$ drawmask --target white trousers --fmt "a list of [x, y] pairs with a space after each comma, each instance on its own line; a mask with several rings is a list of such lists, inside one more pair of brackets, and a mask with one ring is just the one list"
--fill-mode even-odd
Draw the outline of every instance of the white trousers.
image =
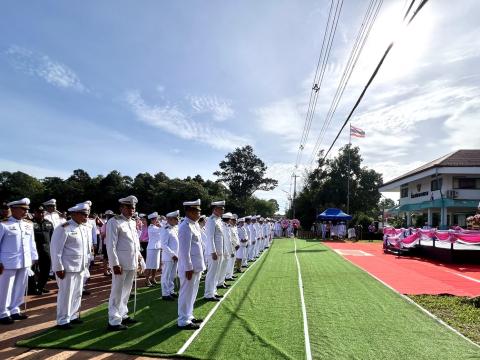
[[109, 323], [111, 325], [120, 325], [122, 320], [128, 317], [128, 301], [131, 292], [135, 274], [135, 270], [126, 270], [122, 269], [122, 274], [118, 275], [112, 274], [112, 284], [108, 307]]
[[177, 268], [178, 262], [174, 261], [165, 261], [163, 264], [163, 269], [161, 278], [161, 282], [162, 296], [168, 296], [174, 292], [175, 285], [174, 281], [177, 274]]
[[205, 288], [204, 297], [209, 298], [214, 297], [216, 293], [216, 286], [218, 282], [219, 273], [221, 265], [223, 261], [223, 256], [218, 256], [217, 260], [213, 260], [210, 253], [207, 259], [208, 265], [208, 269], [205, 280]]
[[81, 300], [84, 281], [84, 272], [65, 272], [65, 276], [62, 280], [56, 275], [56, 279], [58, 287], [57, 302], [57, 324], [62, 325], [66, 324], [78, 317], [81, 304]]
[[227, 271], [227, 267], [229, 262], [230, 256], [229, 254], [228, 256], [224, 256], [223, 255], [221, 265], [220, 263], [218, 274], [217, 281], [216, 285], [219, 286], [224, 284]]
[[250, 244], [250, 245], [248, 249], [248, 260], [253, 260], [255, 256], [254, 253], [255, 255], [255, 248], [256, 244]]
[[20, 306], [24, 301], [24, 297], [27, 284], [27, 268], [23, 268], [19, 269], [4, 269], [0, 277], [0, 319], [15, 314], [20, 313]]
[[180, 286], [178, 301], [178, 326], [184, 326], [191, 323], [192, 319], [194, 318], [193, 313], [194, 304], [198, 293], [199, 284], [201, 275], [201, 272], [197, 272], [193, 273], [192, 278], [188, 281], [184, 271], [179, 272]]
[[226, 270], [226, 274], [225, 278], [227, 279], [231, 279], [233, 275], [235, 263], [236, 258], [235, 257], [231, 257], [226, 261], [227, 263]]

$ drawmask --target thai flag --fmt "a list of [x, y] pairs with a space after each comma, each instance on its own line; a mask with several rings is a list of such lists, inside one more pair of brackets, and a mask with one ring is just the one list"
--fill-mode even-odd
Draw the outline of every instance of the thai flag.
[[353, 137], [364, 138], [365, 136], [365, 131], [352, 125], [350, 125], [350, 135]]

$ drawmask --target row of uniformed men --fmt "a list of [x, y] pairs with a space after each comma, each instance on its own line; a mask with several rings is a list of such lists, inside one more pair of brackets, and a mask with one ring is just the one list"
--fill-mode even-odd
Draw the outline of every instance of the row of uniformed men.
[[[193, 306], [198, 290], [199, 274], [205, 270], [204, 253], [207, 257], [209, 265], [207, 276], [209, 283], [218, 284], [225, 270], [225, 277], [234, 271], [230, 261], [235, 255], [229, 244], [237, 251], [237, 267], [239, 262], [245, 266], [248, 258], [252, 259], [270, 243], [272, 226], [263, 228], [256, 224], [256, 217], [247, 217], [245, 228], [243, 218], [239, 222], [239, 231], [233, 226], [222, 224], [221, 217], [229, 221], [229, 214], [223, 214], [225, 201], [212, 203], [213, 213], [208, 219], [204, 233], [198, 222], [200, 215], [200, 200], [184, 203], [186, 217], [177, 230], [179, 211], [167, 214], [168, 225], [166, 229], [171, 241], [171, 248], [164, 246], [166, 253], [163, 261], [165, 268], [162, 295], [169, 297], [174, 295], [173, 280], [177, 271], [180, 279], [179, 310], [178, 326], [182, 328], [196, 328], [200, 320], [193, 317]], [[84, 277], [88, 272], [89, 257], [91, 253], [91, 228], [87, 223], [91, 202], [85, 202], [68, 209], [72, 219], [55, 228], [51, 243], [52, 267], [55, 273], [59, 289], [57, 303], [57, 327], [64, 329], [71, 329], [71, 324], [80, 323], [79, 314]], [[26, 318], [20, 311], [26, 284], [27, 270], [38, 258], [30, 222], [24, 219], [29, 207], [30, 200], [24, 199], [8, 203], [13, 215], [6, 221], [1, 223], [0, 234], [0, 323], [8, 323]], [[129, 317], [127, 305], [136, 271], [138, 266], [145, 267], [140, 251], [138, 235], [135, 222], [132, 218], [138, 200], [133, 195], [119, 200], [121, 214], [110, 219], [107, 224], [106, 239], [109, 262], [114, 274], [109, 302], [109, 314], [108, 329], [113, 330], [122, 330], [136, 321]], [[213, 289], [213, 296], [208, 296], [207, 289], [204, 297], [217, 301], [219, 297]], [[245, 249], [251, 246], [248, 255]], [[178, 256], [175, 252], [178, 245]]]

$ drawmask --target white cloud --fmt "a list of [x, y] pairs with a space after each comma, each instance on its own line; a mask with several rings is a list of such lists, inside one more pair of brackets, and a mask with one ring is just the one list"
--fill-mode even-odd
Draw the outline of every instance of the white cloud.
[[60, 88], [71, 89], [81, 92], [89, 91], [82, 83], [74, 71], [64, 64], [56, 61], [44, 54], [34, 52], [25, 48], [14, 45], [8, 48], [6, 52], [11, 64], [16, 70], [21, 71], [29, 75], [38, 77], [50, 84]]
[[183, 139], [192, 140], [207, 144], [216, 149], [231, 149], [249, 143], [248, 139], [235, 135], [228, 131], [204, 122], [200, 123], [189, 117], [186, 113], [176, 106], [170, 106], [148, 105], [142, 97], [139, 91], [129, 91], [126, 96], [126, 101], [139, 120], [147, 124], [161, 129], [173, 135]]
[[204, 113], [210, 113], [213, 115], [213, 119], [217, 121], [222, 121], [226, 120], [230, 118], [234, 115], [234, 111], [232, 107], [232, 102], [229, 100], [221, 99], [216, 96], [188, 96], [187, 99], [189, 100], [190, 104], [194, 111], [199, 114]]
[[453, 150], [462, 149], [472, 149], [480, 147], [480, 123], [479, 119], [480, 109], [480, 101], [478, 97], [476, 97], [466, 102], [445, 121], [444, 125], [447, 130], [447, 138], [439, 142], [449, 145]]

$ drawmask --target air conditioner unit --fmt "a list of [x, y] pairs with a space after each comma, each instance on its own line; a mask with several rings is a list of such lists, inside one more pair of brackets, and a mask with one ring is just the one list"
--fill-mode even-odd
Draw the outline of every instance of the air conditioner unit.
[[446, 194], [447, 198], [454, 199], [458, 197], [458, 192], [454, 190], [447, 190]]

